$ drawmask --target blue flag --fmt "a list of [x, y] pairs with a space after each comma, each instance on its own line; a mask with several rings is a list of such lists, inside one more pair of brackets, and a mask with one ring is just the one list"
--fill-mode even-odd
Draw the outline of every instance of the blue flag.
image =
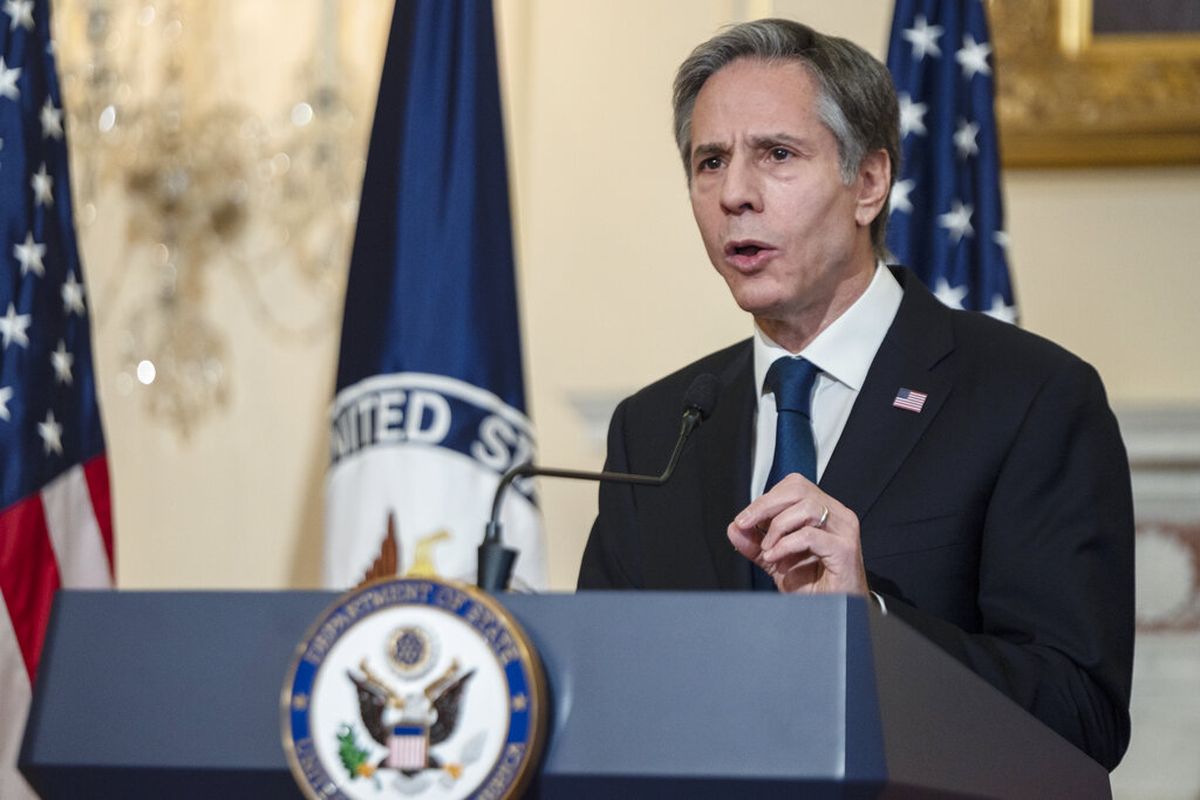
[[999, 180], [999, 154], [995, 119], [992, 63], [986, 15], [981, 0], [898, 0], [892, 27], [887, 64], [899, 95], [902, 168], [892, 192], [887, 245], [900, 263], [910, 266], [947, 306], [981, 311], [1014, 323], [1017, 311], [1007, 263], [1007, 245]]
[[[380, 553], [391, 516], [399, 539], [399, 570], [472, 580], [475, 572], [475, 552], [490, 512], [492, 494], [503, 471], [533, 455], [533, 432], [525, 410], [506, 164], [491, 0], [401, 0], [395, 7], [374, 121], [347, 289], [332, 425], [325, 560], [325, 583], [338, 589], [358, 582]], [[504, 502], [506, 537], [520, 551], [514, 583], [540, 588], [546, 583], [540, 519], [526, 484]]]

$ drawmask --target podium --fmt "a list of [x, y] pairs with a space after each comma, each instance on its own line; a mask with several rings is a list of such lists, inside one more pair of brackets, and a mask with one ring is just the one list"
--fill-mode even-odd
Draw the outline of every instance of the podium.
[[[543, 660], [550, 692], [549, 738], [531, 796], [548, 798], [1011, 797], [1101, 798], [1110, 796], [1108, 772], [898, 620], [880, 615], [861, 599], [842, 596], [797, 597], [769, 594], [583, 592], [499, 597], [528, 632]], [[298, 798], [281, 745], [279, 704], [285, 673], [304, 632], [336, 595], [324, 592], [69, 592], [56, 597], [19, 765], [42, 798], [206, 797]]]

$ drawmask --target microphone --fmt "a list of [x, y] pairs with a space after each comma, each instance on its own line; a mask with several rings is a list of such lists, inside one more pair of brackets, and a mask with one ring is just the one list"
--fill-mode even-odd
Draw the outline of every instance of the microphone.
[[685, 443], [701, 422], [709, 417], [716, 404], [720, 384], [717, 377], [709, 373], [703, 373], [694, 379], [684, 395], [683, 410], [679, 434], [666, 466], [661, 475], [655, 476], [603, 471], [597, 472], [538, 467], [529, 460], [510, 469], [502, 476], [494, 497], [490, 520], [486, 526], [484, 539], [478, 549], [477, 584], [483, 590], [493, 593], [507, 590], [518, 551], [502, 543], [502, 527], [499, 521], [500, 505], [508, 487], [519, 477], [538, 476], [612, 482], [650, 486], [661, 486], [670, 479], [681, 456]]

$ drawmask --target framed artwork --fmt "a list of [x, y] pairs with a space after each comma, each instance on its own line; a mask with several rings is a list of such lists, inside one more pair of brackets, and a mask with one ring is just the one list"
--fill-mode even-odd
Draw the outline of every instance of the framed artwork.
[[1200, 163], [1200, 4], [1193, 0], [1023, 0], [988, 0], [996, 67], [996, 99], [1003, 160], [1007, 167], [1095, 166]]

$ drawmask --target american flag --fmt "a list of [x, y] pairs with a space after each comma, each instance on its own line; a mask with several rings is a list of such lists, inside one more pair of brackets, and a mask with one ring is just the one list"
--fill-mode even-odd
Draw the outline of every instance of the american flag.
[[107, 468], [92, 365], [87, 298], [73, 228], [61, 94], [55, 74], [48, 0], [4, 0], [0, 12], [0, 367], [0, 613], [0, 797], [34, 797], [14, 768], [54, 592], [61, 587], [98, 588], [112, 586], [113, 548]]
[[893, 401], [893, 406], [899, 408], [918, 413], [922, 410], [924, 404], [929, 396], [926, 393], [918, 392], [905, 388], [900, 388]]
[[994, 109], [993, 62], [985, 10], [981, 0], [897, 0], [887, 60], [899, 95], [902, 168], [892, 191], [888, 246], [899, 262], [913, 269], [946, 305], [980, 311], [1013, 323], [1018, 316], [1007, 261], [1007, 246], [999, 178], [999, 155]]

